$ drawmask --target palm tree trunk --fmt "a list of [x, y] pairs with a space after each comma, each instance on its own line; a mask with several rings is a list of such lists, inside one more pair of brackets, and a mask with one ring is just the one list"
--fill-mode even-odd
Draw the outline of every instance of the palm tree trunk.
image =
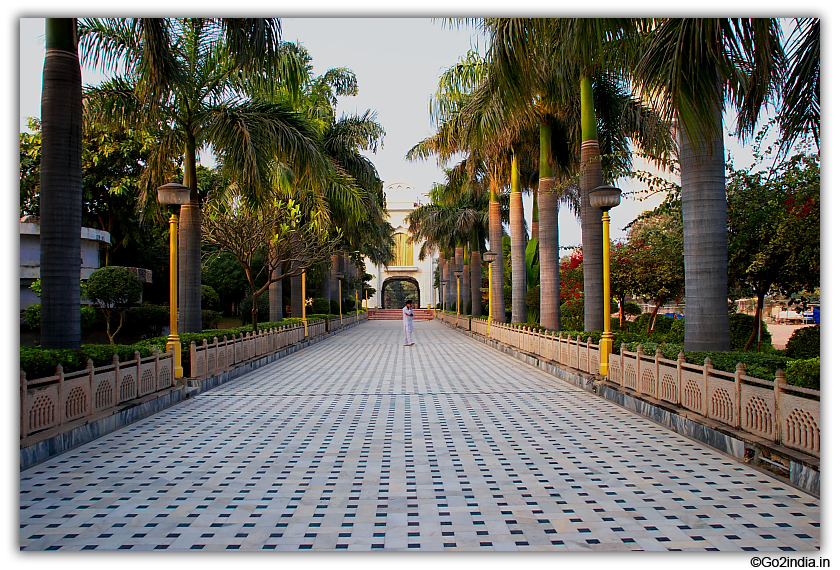
[[272, 271], [272, 279], [276, 279], [269, 286], [269, 321], [274, 322], [283, 320], [283, 292], [281, 274], [282, 276], [282, 267], [278, 266]]
[[471, 264], [465, 263], [461, 288], [462, 292], [462, 313], [466, 314], [466, 308], [471, 299]]
[[526, 244], [524, 210], [520, 185], [517, 157], [514, 155], [512, 159], [510, 206], [511, 261], [512, 269], [512, 323], [527, 323], [527, 308], [525, 303], [526, 285], [526, 267], [525, 258]]
[[482, 265], [480, 249], [477, 230], [473, 232], [471, 248], [471, 260], [470, 264], [471, 272], [470, 282], [471, 288], [471, 312], [473, 317], [478, 317], [482, 316], [482, 297], [481, 293], [482, 279]]
[[341, 256], [337, 253], [332, 255], [331, 256], [331, 260], [328, 279], [330, 284], [330, 301], [332, 306], [332, 301], [338, 302], [339, 290], [337, 274], [341, 270], [340, 263]]
[[540, 325], [550, 330], [561, 330], [559, 294], [559, 274], [558, 257], [559, 249], [557, 196], [553, 189], [555, 183], [551, 161], [550, 132], [548, 122], [543, 119], [540, 123], [540, 175], [538, 201], [539, 210], [546, 221], [539, 225], [540, 263]]
[[600, 210], [591, 206], [589, 195], [594, 188], [603, 185], [603, 179], [591, 81], [587, 76], [581, 76], [581, 113], [582, 135], [581, 158], [581, 202], [580, 206], [582, 227], [584, 286], [584, 322], [586, 331], [603, 331], [604, 325], [603, 233], [602, 216]]
[[463, 297], [464, 283], [463, 277], [464, 265], [464, 246], [455, 247], [455, 269], [462, 273], [460, 280], [460, 289], [459, 286], [459, 278], [455, 276], [455, 284], [454, 291], [456, 299], [456, 311], [459, 306], [462, 313], [464, 310]]
[[302, 289], [302, 275], [299, 273], [290, 277], [291, 293], [291, 303], [292, 307], [291, 316], [297, 318], [303, 318], [302, 302], [303, 298]]
[[451, 310], [456, 310], [457, 286], [457, 281], [454, 273], [456, 266], [456, 258], [454, 255], [448, 260], [447, 267], [447, 276], [448, 284], [447, 291], [448, 303]]
[[[558, 250], [559, 246], [559, 235], [557, 222], [551, 224], [547, 221], [539, 225], [540, 261], [540, 325], [550, 330], [561, 330], [560, 299]], [[540, 178], [539, 207], [546, 220], [557, 220], [557, 194], [548, 190], [554, 186], [554, 178]]]
[[196, 150], [194, 137], [188, 135], [185, 151], [184, 166], [184, 185], [190, 188], [191, 198], [189, 204], [182, 205], [180, 209], [179, 242], [179, 333], [202, 332], [201, 316], [201, 229], [200, 210], [197, 193], [196, 164], [195, 156]]
[[712, 140], [691, 141], [681, 124], [680, 143], [680, 159], [682, 178], [682, 207], [684, 226], [684, 239], [686, 302], [685, 351], [729, 351], [731, 346], [728, 309], [727, 262], [726, 192], [724, 151], [720, 110], [717, 110], [718, 117], [716, 123], [721, 128]]
[[46, 52], [43, 75], [42, 110], [42, 143], [40, 215], [41, 247], [41, 347], [46, 348], [81, 348], [80, 301], [82, 185], [82, 99], [81, 76], [77, 47], [76, 20], [72, 18], [47, 18], [46, 23]]
[[538, 188], [533, 191], [532, 218], [531, 231], [530, 235], [531, 239], [536, 238], [539, 240], [539, 209], [538, 204], [539, 194], [539, 190]]
[[[274, 322], [279, 321], [283, 319], [283, 306], [282, 283], [280, 277], [282, 274], [282, 269], [281, 264], [275, 261], [276, 265], [272, 273], [271, 278], [276, 280], [269, 285], [268, 295], [269, 293], [269, 321]], [[279, 256], [279, 244], [273, 244], [270, 248], [270, 253], [276, 261]], [[279, 228], [275, 227], [275, 233], [279, 233]]]
[[500, 204], [498, 198], [499, 181], [494, 178], [491, 182], [491, 196], [489, 206], [489, 223], [490, 245], [491, 250], [497, 254], [493, 262], [492, 281], [490, 285], [492, 292], [491, 300], [492, 304], [491, 310], [492, 320], [499, 322], [506, 322], [505, 313], [504, 286], [504, 265], [502, 251], [502, 226]]

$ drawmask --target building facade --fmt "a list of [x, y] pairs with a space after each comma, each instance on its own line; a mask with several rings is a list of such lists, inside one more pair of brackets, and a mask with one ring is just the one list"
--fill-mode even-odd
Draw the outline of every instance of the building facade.
[[392, 265], [376, 265], [365, 259], [365, 271], [375, 277], [369, 283], [377, 291], [368, 302], [368, 308], [396, 309], [403, 307], [406, 299], [412, 299], [418, 308], [432, 308], [435, 302], [434, 275], [437, 262], [437, 252], [420, 262], [418, 255], [423, 243], [411, 243], [406, 217], [420, 205], [420, 198], [410, 199], [415, 190], [408, 184], [399, 182], [387, 185], [385, 189], [390, 224], [395, 228], [395, 258]]

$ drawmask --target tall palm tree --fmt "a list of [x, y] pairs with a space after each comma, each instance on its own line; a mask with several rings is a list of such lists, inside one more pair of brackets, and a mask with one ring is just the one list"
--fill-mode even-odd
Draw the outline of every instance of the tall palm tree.
[[278, 19], [118, 19], [84, 20], [80, 26], [83, 59], [107, 69], [121, 63], [125, 73], [86, 91], [87, 109], [102, 125], [110, 122], [157, 134], [159, 141], [157, 152], [153, 153], [142, 181], [147, 208], [154, 209], [154, 188], [163, 181], [175, 162], [183, 163], [185, 185], [191, 188], [191, 202], [181, 207], [179, 258], [180, 331], [191, 332], [201, 331], [201, 225], [195, 169], [197, 150], [209, 144], [223, 170], [231, 172], [244, 196], [250, 200], [266, 192], [270, 180], [284, 175], [324, 177], [327, 167], [310, 121], [285, 105], [255, 101], [248, 93], [276, 77], [296, 85], [303, 75], [301, 63], [280, 40], [280, 25]]
[[40, 179], [42, 318], [41, 346], [45, 348], [81, 348], [80, 303], [80, 269], [82, 198], [82, 98], [81, 75], [77, 45], [77, 21], [72, 18], [46, 18], [46, 52], [43, 76], [42, 107], [42, 153]]
[[739, 134], [745, 135], [754, 128], [761, 108], [776, 85], [781, 83], [780, 72], [784, 64], [777, 20], [767, 19], [699, 19], [667, 19], [656, 22], [634, 73], [634, 78], [646, 91], [663, 115], [677, 122], [680, 134], [679, 154], [682, 177], [682, 209], [683, 213], [686, 292], [685, 349], [693, 351], [730, 350], [727, 274], [726, 193], [722, 117], [725, 104], [732, 101], [737, 112]]
[[819, 151], [820, 143], [820, 20], [816, 18], [797, 18], [794, 32], [785, 45], [785, 51], [789, 54], [790, 66], [782, 91], [782, 105], [780, 110], [783, 150], [789, 149], [793, 142], [805, 135], [811, 135]]
[[[505, 102], [522, 110], [531, 108], [537, 113], [546, 143], [549, 117], [563, 124], [566, 139], [562, 144], [571, 144], [581, 151], [577, 156], [572, 148], [566, 151], [578, 166], [573, 169], [566, 167], [561, 179], [563, 187], [578, 186], [584, 245], [587, 330], [600, 330], [603, 325], [603, 275], [600, 213], [589, 206], [588, 191], [603, 183], [601, 151], [614, 154], [618, 159], [608, 166], [613, 178], [618, 171], [630, 169], [628, 136], [633, 138], [651, 154], [658, 155], [667, 149], [666, 129], [655, 121], [655, 116], [617, 84], [617, 79], [611, 71], [615, 64], [602, 55], [608, 45], [620, 38], [619, 33], [628, 22], [600, 19], [487, 19], [482, 22], [491, 35], [490, 74], [497, 73], [499, 83], [509, 95]], [[545, 224], [556, 216], [554, 202], [543, 195], [538, 200], [542, 222], [539, 226], [542, 262], [553, 264], [555, 256], [546, 250], [547, 244], [542, 244]], [[540, 191], [556, 191], [548, 165], [542, 164]], [[542, 282], [541, 289], [542, 304], [553, 303], [553, 293]], [[555, 273], [554, 267], [544, 267], [541, 262], [541, 274], [552, 280]], [[551, 313], [546, 316], [543, 306], [540, 323], [553, 324]], [[546, 239], [554, 240], [555, 229], [546, 234]], [[552, 211], [542, 211], [543, 204]]]

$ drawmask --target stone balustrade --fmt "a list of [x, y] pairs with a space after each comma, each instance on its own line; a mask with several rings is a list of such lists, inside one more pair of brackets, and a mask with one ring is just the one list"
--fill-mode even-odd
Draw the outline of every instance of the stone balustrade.
[[[242, 333], [229, 339], [225, 336], [220, 340], [214, 336], [212, 343], [205, 339], [200, 346], [193, 341], [190, 346], [190, 378], [201, 380], [213, 376], [234, 368], [240, 363], [278, 351], [301, 342], [305, 339], [304, 325], [300, 324], [256, 332]], [[319, 320], [308, 325], [309, 335], [314, 338], [326, 333], [324, 320]]]
[[151, 356], [143, 358], [136, 351], [133, 360], [121, 362], [115, 354], [111, 365], [95, 367], [89, 358], [86, 369], [65, 374], [60, 363], [54, 375], [27, 381], [24, 371], [20, 371], [21, 409], [21, 423], [20, 436], [21, 440], [33, 434], [65, 425], [72, 422], [93, 416], [104, 416], [114, 411], [117, 407], [142, 397], [171, 388], [174, 384], [174, 369], [171, 353], [159, 354], [156, 348]]
[[[820, 457], [820, 391], [788, 385], [783, 371], [778, 371], [773, 381], [747, 376], [743, 364], [738, 364], [734, 373], [713, 369], [710, 358], [701, 366], [687, 363], [682, 353], [676, 361], [663, 358], [660, 350], [654, 355], [645, 355], [640, 345], [634, 353], [622, 346], [619, 354], [610, 354], [608, 381], [632, 392], [668, 402], [732, 427], [816, 457]], [[589, 339], [566, 337], [524, 326], [484, 320], [438, 312], [436, 319], [548, 361], [552, 361], [589, 374], [600, 374], [600, 347]], [[465, 325], [462, 318], [471, 322]]]

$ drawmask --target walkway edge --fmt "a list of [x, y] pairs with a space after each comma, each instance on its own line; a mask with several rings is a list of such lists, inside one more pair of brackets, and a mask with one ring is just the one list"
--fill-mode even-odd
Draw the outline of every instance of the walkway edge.
[[347, 325], [336, 331], [329, 332], [266, 356], [254, 359], [222, 374], [199, 381], [186, 378], [187, 383], [195, 383], [195, 386], [183, 386], [173, 389], [168, 393], [122, 410], [104, 418], [82, 425], [27, 447], [20, 448], [20, 472], [25, 470], [51, 458], [143, 419], [215, 387], [228, 382], [273, 362], [279, 359], [368, 321], [364, 319]]
[[[548, 362], [530, 354], [472, 332], [463, 330], [440, 320], [443, 325], [539, 369], [579, 388], [611, 401], [635, 413], [684, 436], [725, 453], [739, 462], [749, 464], [773, 475], [813, 495], [820, 496], [820, 478], [819, 461], [790, 450], [780, 448], [771, 442], [761, 443], [706, 423], [693, 420], [684, 413], [669, 409], [661, 405], [627, 393], [599, 379], [598, 375], [590, 375]], [[767, 462], [772, 468], [775, 457], [789, 461], [789, 472], [777, 467], [768, 469], [760, 462]]]

